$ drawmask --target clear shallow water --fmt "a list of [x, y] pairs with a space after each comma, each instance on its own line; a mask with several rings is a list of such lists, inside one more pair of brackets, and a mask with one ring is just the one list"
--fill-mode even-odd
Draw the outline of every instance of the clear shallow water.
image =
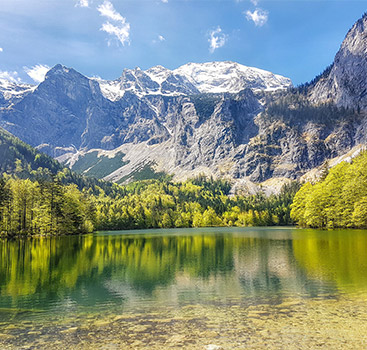
[[107, 232], [83, 236], [0, 241], [0, 349], [46, 349], [51, 342], [54, 349], [165, 349], [169, 348], [198, 349], [272, 348], [319, 348], [362, 349], [367, 347], [367, 232], [347, 230], [331, 231], [303, 230], [288, 228], [209, 228], [193, 229]]

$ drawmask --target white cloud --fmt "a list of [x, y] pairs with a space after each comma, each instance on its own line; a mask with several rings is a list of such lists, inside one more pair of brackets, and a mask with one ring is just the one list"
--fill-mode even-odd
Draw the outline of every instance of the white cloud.
[[97, 9], [100, 13], [101, 16], [106, 17], [110, 20], [117, 22], [116, 26], [108, 21], [104, 23], [100, 29], [105, 32], [116, 37], [122, 45], [129, 42], [130, 28], [130, 24], [126, 22], [126, 18], [125, 18], [119, 13], [114, 9], [113, 5], [109, 0], [105, 0], [103, 4], [97, 7]]
[[27, 67], [24, 67], [24, 70], [27, 74], [29, 76], [37, 83], [41, 83], [45, 78], [45, 76], [50, 69], [51, 68], [46, 65], [44, 65], [38, 64], [40, 65], [36, 65], [31, 68]]
[[165, 41], [166, 39], [161, 35], [158, 36], [159, 41]]
[[168, 0], [160, 0], [164, 3], [168, 3]]
[[89, 0], [77, 0], [77, 2], [75, 6], [80, 7], [89, 7]]
[[3, 48], [1, 46], [0, 48], [0, 52], [3, 52]]
[[108, 18], [115, 21], [119, 21], [124, 22], [125, 20], [126, 19], [122, 17], [120, 13], [119, 13], [114, 9], [113, 5], [110, 1], [106, 0], [105, 0], [103, 4], [97, 7], [97, 9], [100, 13], [100, 15]]
[[247, 20], [252, 21], [254, 22], [256, 26], [262, 26], [267, 22], [268, 18], [268, 12], [264, 10], [258, 8], [252, 12], [248, 10], [246, 13], [246, 16]]
[[0, 71], [0, 79], [4, 79], [14, 83], [21, 83], [21, 80], [18, 75], [18, 72], [14, 71], [13, 72], [5, 71]]
[[217, 29], [214, 30], [210, 32], [210, 37], [208, 41], [209, 43], [209, 49], [210, 53], [212, 53], [217, 49], [224, 46], [227, 40], [227, 34], [226, 36], [223, 32], [222, 34], [222, 30], [218, 25]]
[[129, 40], [129, 34], [130, 26], [127, 22], [122, 26], [116, 26], [110, 23], [111, 22], [106, 22], [105, 24], [104, 22], [100, 30], [104, 31], [109, 34], [112, 35], [116, 36], [116, 38], [122, 43], [120, 44], [124, 45], [126, 41], [128, 44]]

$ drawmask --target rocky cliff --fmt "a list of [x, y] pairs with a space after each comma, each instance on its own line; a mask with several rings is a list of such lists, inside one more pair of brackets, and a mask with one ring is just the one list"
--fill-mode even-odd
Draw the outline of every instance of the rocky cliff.
[[312, 88], [309, 95], [311, 101], [315, 103], [322, 103], [327, 101], [343, 107], [354, 108], [367, 109], [367, 15], [365, 14], [361, 19], [356, 22], [347, 34], [338, 52], [332, 65], [321, 77]]
[[[43, 150], [72, 167], [88, 174], [102, 174], [107, 179], [121, 182], [152, 176], [158, 172], [174, 174], [177, 180], [201, 173], [245, 181], [261, 182], [271, 178], [298, 178], [311, 169], [347, 152], [355, 146], [367, 142], [367, 78], [367, 19], [364, 15], [348, 33], [331, 67], [313, 81], [298, 88], [292, 88], [290, 80], [278, 75], [232, 62], [190, 63], [172, 71], [160, 66], [144, 71], [138, 68], [124, 71], [119, 79], [112, 81], [85, 77], [73, 69], [58, 65], [49, 71], [44, 82], [35, 87], [0, 85], [0, 125], [33, 146]], [[109, 167], [102, 172], [95, 170], [102, 168], [108, 158]]]

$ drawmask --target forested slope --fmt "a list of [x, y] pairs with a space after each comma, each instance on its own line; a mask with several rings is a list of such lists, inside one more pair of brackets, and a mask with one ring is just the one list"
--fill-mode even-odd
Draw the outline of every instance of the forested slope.
[[61, 164], [52, 158], [38, 151], [34, 148], [17, 138], [2, 128], [0, 128], [0, 173], [14, 173], [16, 170], [21, 171], [22, 168], [30, 173], [30, 172], [39, 168], [47, 168], [50, 172], [55, 174], [63, 168]]
[[4, 176], [4, 174], [15, 176], [21, 179], [28, 179], [40, 181], [57, 181], [64, 185], [75, 184], [79, 190], [87, 189], [95, 193], [99, 192], [100, 187], [108, 194], [113, 196], [122, 189], [119, 186], [110, 182], [105, 181], [90, 177], [82, 176], [64, 166], [51, 157], [41, 152], [27, 144], [0, 127], [0, 175]]
[[229, 196], [231, 184], [225, 181], [199, 176], [194, 179], [183, 182], [173, 182], [169, 177], [157, 180], [140, 181], [123, 186], [79, 175], [62, 166], [55, 161], [22, 142], [7, 132], [0, 133], [1, 148], [4, 156], [0, 159], [1, 172], [0, 183], [0, 234], [4, 236], [27, 235], [73, 234], [90, 232], [94, 230], [185, 227], [287, 225], [291, 223], [290, 214], [290, 205], [294, 195], [298, 189], [298, 184], [294, 183], [283, 188], [280, 194], [267, 197], [261, 193], [250, 196]]
[[294, 198], [291, 214], [292, 219], [302, 226], [326, 228], [342, 228], [346, 227], [355, 228], [367, 228], [367, 152], [363, 152], [350, 163], [346, 162], [341, 163], [329, 170], [328, 174], [325, 174], [323, 179], [315, 184], [305, 183], [297, 193]]

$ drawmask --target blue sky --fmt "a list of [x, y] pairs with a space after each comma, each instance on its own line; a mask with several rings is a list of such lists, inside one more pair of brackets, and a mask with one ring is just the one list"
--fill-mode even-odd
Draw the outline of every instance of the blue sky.
[[203, 62], [228, 60], [268, 70], [291, 78], [295, 85], [311, 80], [331, 63], [342, 41], [350, 27], [367, 11], [367, 1], [339, 0], [290, 0], [286, 1], [266, 0], [0, 0], [0, 77], [26, 82], [40, 81], [47, 68], [59, 63], [71, 67], [88, 76], [98, 76], [108, 80], [118, 78], [124, 68], [139, 68], [146, 69], [158, 64], [173, 69], [189, 62]]

